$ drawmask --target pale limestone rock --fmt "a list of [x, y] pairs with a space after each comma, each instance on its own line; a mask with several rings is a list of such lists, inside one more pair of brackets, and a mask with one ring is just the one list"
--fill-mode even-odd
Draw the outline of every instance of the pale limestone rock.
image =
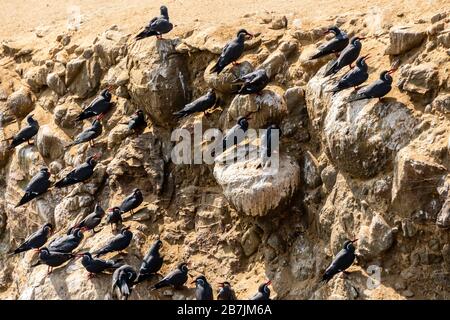
[[397, 55], [402, 54], [418, 46], [422, 43], [426, 36], [426, 31], [421, 29], [420, 27], [408, 26], [395, 26], [390, 29], [389, 34], [390, 40], [390, 44], [384, 53], [391, 55]]

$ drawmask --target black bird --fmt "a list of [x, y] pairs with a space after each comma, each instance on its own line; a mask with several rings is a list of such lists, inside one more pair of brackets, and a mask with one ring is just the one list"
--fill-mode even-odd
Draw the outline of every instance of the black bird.
[[264, 166], [267, 162], [267, 161], [271, 159], [273, 152], [275, 152], [279, 145], [279, 141], [273, 141], [275, 136], [275, 132], [278, 131], [278, 139], [279, 139], [281, 131], [279, 127], [275, 124], [271, 124], [262, 135], [261, 138], [260, 145], [261, 143], [260, 150], [260, 154], [261, 162], [258, 166], [258, 168]]
[[345, 272], [345, 270], [351, 266], [355, 259], [355, 248], [353, 244], [359, 239], [354, 240], [348, 240], [344, 242], [343, 249], [340, 251], [338, 253], [330, 265], [326, 270], [322, 277], [322, 281], [328, 282], [330, 280], [339, 272]]
[[368, 67], [366, 61], [368, 59], [368, 55], [357, 58], [356, 67], [346, 73], [338, 82], [335, 86], [327, 91], [335, 93], [351, 87], [357, 87], [368, 79], [369, 74], [368, 73]]
[[231, 63], [235, 63], [240, 57], [244, 51], [244, 44], [245, 40], [249, 37], [250, 39], [254, 36], [248, 32], [244, 29], [240, 29], [237, 34], [237, 37], [225, 45], [219, 58], [217, 62], [210, 71], [218, 74], [228, 65]]
[[152, 36], [156, 36], [158, 39], [162, 39], [162, 34], [165, 34], [169, 32], [173, 29], [173, 25], [169, 20], [168, 10], [166, 6], [160, 6], [160, 16], [153, 18], [145, 28], [144, 30], [139, 33], [136, 37], [136, 41]]
[[147, 126], [147, 121], [146, 123], [144, 112], [141, 110], [137, 110], [135, 114], [131, 117], [128, 123], [128, 129], [131, 131], [140, 132], [144, 130]]
[[357, 93], [349, 98], [348, 102], [356, 101], [364, 99], [378, 98], [380, 99], [391, 91], [392, 87], [393, 80], [390, 74], [396, 71], [396, 69], [391, 69], [388, 71], [383, 71], [380, 75], [379, 79], [364, 87], [357, 91]]
[[145, 280], [150, 278], [160, 270], [163, 264], [163, 259], [160, 255], [159, 250], [162, 245], [162, 241], [157, 240], [151, 247], [147, 254], [144, 258], [140, 268], [136, 283], [139, 283]]
[[335, 60], [328, 66], [324, 76], [328, 76], [336, 73], [344, 67], [348, 66], [352, 68], [351, 64], [357, 59], [360, 53], [362, 46], [360, 40], [366, 39], [363, 37], [353, 37], [348, 45], [341, 53], [337, 59]]
[[113, 295], [123, 300], [127, 300], [131, 294], [135, 279], [136, 279], [137, 275], [136, 271], [134, 270], [132, 266], [128, 265], [123, 265], [115, 270], [112, 277], [112, 289]]
[[228, 148], [229, 148], [242, 142], [245, 137], [245, 133], [247, 132], [249, 125], [248, 120], [250, 120], [250, 117], [241, 117], [237, 120], [237, 124], [227, 131], [227, 132], [225, 136], [222, 141], [223, 152], [224, 151]]
[[75, 121], [79, 121], [103, 114], [107, 113], [110, 109], [112, 105], [111, 100], [112, 96], [108, 88], [102, 91], [99, 96], [92, 101], [82, 112], [82, 113], [78, 115]]
[[70, 253], [76, 248], [78, 247], [82, 240], [84, 236], [83, 235], [83, 230], [81, 229], [76, 228], [70, 231], [70, 233], [58, 238], [54, 239], [48, 246], [48, 248], [51, 252]]
[[89, 273], [89, 278], [93, 277], [97, 274], [108, 270], [120, 268], [123, 264], [121, 259], [117, 260], [104, 260], [92, 257], [91, 253], [85, 252], [76, 256], [82, 258], [81, 263]]
[[47, 192], [48, 188], [50, 187], [50, 183], [49, 179], [51, 175], [46, 167], [43, 167], [29, 182], [25, 189], [25, 193], [17, 205], [15, 206], [16, 208]]
[[107, 216], [106, 221], [107, 224], [111, 224], [111, 228], [113, 223], [114, 224], [117, 225], [122, 222], [122, 212], [121, 212], [119, 207], [115, 207], [108, 209], [108, 213], [109, 212]]
[[11, 138], [5, 140], [12, 140], [11, 144], [9, 145], [8, 150], [12, 150], [13, 149], [17, 146], [25, 142], [29, 142], [27, 143], [30, 144], [30, 139], [32, 138], [38, 133], [39, 129], [39, 122], [33, 119], [33, 115], [29, 115], [26, 119], [28, 124], [27, 126], [23, 128], [15, 135]]
[[220, 288], [218, 294], [217, 299], [220, 300], [237, 300], [234, 290], [231, 288], [231, 284], [229, 282], [225, 281], [226, 282], [219, 283]]
[[52, 233], [53, 229], [53, 225], [50, 223], [46, 223], [46, 224], [26, 238], [26, 239], [17, 249], [16, 248], [12, 254], [16, 254], [33, 249], [37, 249], [43, 246], [47, 241], [50, 234]]
[[95, 231], [95, 227], [97, 227], [101, 222], [101, 221], [105, 214], [105, 212], [101, 206], [97, 203], [94, 208], [94, 212], [93, 212], [89, 214], [74, 227], [78, 228], [82, 228], [85, 230], [91, 230], [95, 233], [99, 231]]
[[97, 154], [87, 158], [85, 163], [81, 164], [69, 173], [62, 179], [55, 183], [55, 187], [60, 188], [68, 186], [85, 181], [91, 177], [94, 173], [94, 169], [97, 163], [97, 160], [100, 156]]
[[173, 114], [179, 118], [180, 118], [199, 112], [204, 112], [214, 106], [216, 102], [216, 95], [214, 90], [213, 89], [209, 89], [207, 93], [204, 95], [195, 100], [190, 103], [185, 105], [183, 109], [174, 113]]
[[143, 197], [141, 192], [138, 188], [134, 188], [132, 193], [125, 198], [119, 207], [122, 212], [123, 213], [127, 213], [125, 212], [131, 211], [132, 214], [134, 214], [134, 209], [136, 209], [143, 201]]
[[63, 264], [71, 259], [75, 257], [75, 255], [71, 253], [66, 253], [50, 251], [47, 247], [43, 247], [39, 249], [39, 261], [33, 265], [31, 266], [34, 267], [44, 264], [48, 266], [48, 271], [47, 275], [51, 273], [54, 267], [57, 267]]
[[271, 281], [267, 281], [267, 282], [260, 285], [258, 289], [258, 291], [254, 296], [249, 299], [251, 300], [270, 300], [270, 290], [268, 286], [271, 284]]
[[116, 251], [121, 251], [125, 249], [130, 245], [133, 236], [133, 232], [129, 231], [130, 227], [124, 227], [126, 228], [122, 228], [121, 232], [112, 238], [100, 249], [94, 253], [96, 257], [98, 257], [105, 254]]
[[318, 52], [309, 58], [310, 60], [317, 59], [324, 56], [331, 54], [337, 54], [346, 48], [345, 47], [349, 44], [349, 39], [346, 33], [342, 31], [337, 27], [333, 26], [327, 30], [324, 34], [332, 33], [336, 36], [329, 41], [323, 44], [317, 48]]
[[211, 286], [208, 282], [205, 276], [201, 275], [200, 275], [193, 282], [191, 282], [196, 284], [196, 293], [195, 291], [196, 296], [196, 300], [213, 300], [213, 291]]
[[91, 146], [94, 146], [94, 139], [95, 139], [101, 135], [103, 130], [103, 127], [100, 121], [102, 119], [103, 115], [104, 114], [100, 114], [92, 123], [92, 125], [78, 135], [76, 137], [72, 143], [64, 147], [66, 148], [66, 149], [71, 147], [72, 146], [87, 142], [89, 142]]
[[183, 262], [178, 265], [176, 269], [171, 272], [158, 282], [152, 287], [152, 290], [156, 290], [164, 287], [171, 286], [175, 288], [176, 289], [180, 289], [188, 279], [188, 268], [187, 264]]
[[234, 81], [234, 83], [238, 83], [242, 85], [238, 92], [238, 93], [243, 95], [248, 94], [257, 94], [265, 88], [270, 81], [265, 70], [263, 69], [259, 69], [252, 72]]

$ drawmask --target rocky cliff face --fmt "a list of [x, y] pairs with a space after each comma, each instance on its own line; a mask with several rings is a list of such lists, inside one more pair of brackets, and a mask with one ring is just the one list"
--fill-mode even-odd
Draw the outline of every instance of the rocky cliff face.
[[[403, 26], [385, 26], [374, 34], [362, 19], [332, 18], [327, 24], [337, 23], [351, 35], [368, 35], [362, 50], [373, 55], [369, 64], [370, 82], [392, 63], [400, 65], [393, 90], [385, 99], [348, 102], [349, 90], [333, 95], [326, 90], [333, 81], [322, 76], [329, 58], [311, 61], [306, 58], [322, 40], [320, 27], [304, 30], [280, 17], [267, 17], [258, 25], [250, 18], [239, 21], [258, 36], [248, 43], [240, 64], [217, 76], [209, 72], [222, 47], [236, 32], [234, 27], [225, 25], [207, 29], [199, 28], [169, 40], [148, 39], [137, 42], [114, 25], [89, 44], [72, 43], [70, 34], [62, 34], [47, 51], [33, 51], [33, 47], [4, 42], [0, 57], [0, 108], [2, 140], [13, 135], [24, 122], [24, 117], [33, 112], [41, 127], [34, 145], [22, 145], [9, 152], [5, 141], [0, 143], [0, 299], [102, 299], [110, 297], [110, 275], [101, 275], [89, 281], [79, 261], [72, 261], [46, 277], [46, 267], [30, 268], [37, 257], [32, 251], [12, 257], [7, 254], [39, 226], [48, 221], [54, 223], [59, 234], [91, 212], [97, 202], [104, 208], [115, 206], [137, 186], [144, 193], [144, 203], [134, 215], [126, 214], [124, 224], [129, 225], [135, 236], [124, 260], [136, 267], [156, 237], [163, 241], [163, 275], [183, 260], [189, 262], [192, 275], [205, 274], [213, 285], [224, 280], [231, 281], [239, 299], [248, 298], [267, 277], [273, 281], [273, 297], [280, 299], [368, 299], [449, 298], [450, 278], [450, 199], [449, 158], [450, 66], [450, 19], [444, 14]], [[281, 128], [279, 175], [269, 177], [250, 159], [232, 164], [175, 165], [171, 160], [171, 131], [176, 128], [191, 129], [200, 122], [203, 128], [229, 129], [239, 117], [253, 113], [250, 127], [257, 129], [276, 122]], [[56, 189], [20, 208], [14, 208], [30, 178], [43, 166], [48, 166], [54, 182], [94, 153], [100, 153], [102, 159], [88, 183], [62, 189]], [[107, 85], [114, 85], [114, 107], [103, 120], [104, 132], [93, 148], [82, 144], [67, 151], [63, 148], [89, 123], [74, 123], [75, 116]], [[357, 248], [358, 260], [347, 279], [339, 275], [326, 285], [319, 285], [320, 276], [347, 238], [359, 237]], [[261, 67], [267, 70], [272, 83], [258, 96], [237, 96], [232, 93], [234, 77]], [[206, 115], [200, 114], [177, 121], [171, 114], [202, 94], [210, 87], [214, 88], [220, 99], [219, 108]], [[131, 299], [194, 299], [193, 290], [150, 292], [151, 281], [137, 285]], [[150, 126], [140, 136], [130, 133], [125, 122], [138, 109], [145, 110]], [[113, 232], [105, 226], [99, 233], [86, 235], [80, 248], [91, 251], [99, 248]], [[381, 283], [376, 283], [374, 275], [380, 274]]]

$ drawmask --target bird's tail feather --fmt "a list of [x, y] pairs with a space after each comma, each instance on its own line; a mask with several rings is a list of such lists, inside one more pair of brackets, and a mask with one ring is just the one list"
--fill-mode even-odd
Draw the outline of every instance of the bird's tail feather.
[[163, 279], [163, 280], [160, 281], [154, 285], [151, 289], [151, 290], [155, 290], [168, 286], [168, 285], [167, 281]]

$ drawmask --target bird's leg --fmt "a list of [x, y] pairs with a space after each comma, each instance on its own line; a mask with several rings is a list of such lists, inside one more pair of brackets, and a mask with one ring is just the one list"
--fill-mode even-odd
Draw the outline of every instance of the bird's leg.
[[48, 269], [47, 276], [51, 274], [53, 270], [53, 267], [48, 266]]
[[90, 279], [94, 278], [95, 276], [95, 274], [93, 273], [89, 273], [87, 278]]
[[134, 215], [134, 209], [132, 209], [130, 210], [132, 215]]
[[93, 139], [91, 140], [92, 144], [92, 147], [96, 146], [95, 145], [95, 139]]
[[340, 54], [337, 52], [334, 53], [336, 58], [338, 58]]
[[97, 229], [96, 231], [94, 227], [92, 230], [93, 234], [95, 234], [99, 232], [101, 231], [99, 229], [97, 232]]
[[232, 64], [233, 66], [237, 66], [240, 65], [240, 62], [236, 61], [233, 61]]
[[350, 64], [349, 67], [350, 71], [353, 67], [352, 64]]

